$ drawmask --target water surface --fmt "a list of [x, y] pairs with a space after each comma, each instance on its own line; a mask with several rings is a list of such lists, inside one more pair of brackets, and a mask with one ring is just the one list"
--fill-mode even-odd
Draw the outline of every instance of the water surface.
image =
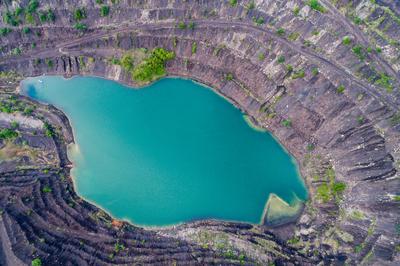
[[307, 198], [307, 192], [292, 158], [269, 133], [257, 131], [248, 126], [239, 110], [209, 89], [189, 80], [168, 78], [140, 90], [133, 90], [115, 82], [93, 77], [76, 77], [67, 80], [56, 76], [45, 76], [25, 80], [22, 84], [23, 91], [34, 99], [54, 105], [66, 113], [73, 127], [77, 150], [69, 155], [74, 164], [73, 173], [78, 194], [108, 211], [115, 217], [128, 219], [134, 223], [144, 225], [166, 225], [198, 219], [212, 218], [259, 223], [269, 193], [274, 193], [290, 203], [296, 195], [301, 199]]

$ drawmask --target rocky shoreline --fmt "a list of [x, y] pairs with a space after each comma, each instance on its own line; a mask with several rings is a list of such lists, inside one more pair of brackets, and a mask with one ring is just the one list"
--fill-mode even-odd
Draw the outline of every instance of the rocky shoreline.
[[[144, 1], [137, 3], [123, 1], [112, 6], [109, 17], [97, 17], [98, 7], [94, 2], [86, 5], [88, 31], [83, 34], [69, 26], [73, 18], [65, 15], [72, 11], [76, 1], [70, 0], [57, 5], [50, 1], [40, 1], [40, 7], [53, 9], [57, 20], [48, 26], [32, 26], [31, 30], [37, 34], [25, 34], [17, 26], [1, 40], [2, 48], [0, 88], [11, 93], [24, 77], [46, 74], [69, 76], [76, 75], [93, 75], [115, 80], [134, 87], [130, 74], [112, 60], [137, 49], [161, 47], [175, 53], [175, 59], [166, 64], [167, 75], [190, 78], [211, 87], [273, 134], [297, 160], [310, 193], [310, 199], [297, 223], [274, 229], [262, 226], [218, 221], [199, 221], [161, 230], [146, 230], [116, 221], [100, 210], [78, 198], [73, 190], [65, 151], [66, 143], [73, 142], [67, 118], [52, 106], [46, 107], [19, 96], [17, 100], [37, 107], [29, 115], [49, 122], [56, 133], [49, 138], [45, 131], [33, 133], [32, 129], [18, 128], [20, 136], [42, 156], [30, 157], [28, 148], [25, 155], [0, 163], [0, 204], [1, 214], [12, 248], [0, 254], [0, 260], [7, 264], [13, 253], [26, 264], [39, 256], [45, 265], [64, 264], [183, 264], [307, 264], [330, 263], [394, 265], [399, 261], [399, 196], [400, 186], [398, 170], [400, 152], [399, 85], [400, 58], [396, 57], [397, 44], [391, 40], [399, 39], [400, 33], [392, 26], [400, 9], [386, 1], [378, 1], [371, 7], [369, 1], [353, 1], [349, 4], [320, 1], [325, 12], [316, 11], [301, 1], [256, 1], [253, 8], [250, 1], [240, 1], [232, 6], [229, 1]], [[379, 30], [373, 22], [383, 17], [387, 28], [384, 35], [374, 34]], [[356, 14], [364, 19], [359, 27], [349, 19]], [[383, 51], [367, 49], [367, 44], [379, 47]], [[2, 101], [8, 101], [9, 94], [1, 93]], [[11, 124], [0, 121], [3, 128], [11, 128]], [[15, 46], [23, 51], [14, 55]], [[36, 43], [35, 49], [28, 45]]]

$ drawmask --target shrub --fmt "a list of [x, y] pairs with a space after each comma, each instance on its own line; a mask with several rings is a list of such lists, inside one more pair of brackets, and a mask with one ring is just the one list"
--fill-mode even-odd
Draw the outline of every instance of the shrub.
[[346, 45], [350, 45], [351, 43], [351, 38], [349, 36], [345, 36], [342, 41], [342, 44]]
[[228, 73], [225, 75], [225, 79], [229, 81], [233, 80], [233, 74], [232, 73]]
[[27, 9], [27, 12], [32, 14], [33, 12], [34, 14], [39, 6], [39, 2], [36, 0], [32, 0], [30, 1], [29, 1]]
[[293, 66], [289, 64], [286, 66], [286, 68], [288, 72], [292, 72], [293, 70]]
[[197, 44], [198, 43], [194, 42], [193, 41], [191, 50], [192, 54], [195, 54], [197, 50]]
[[79, 8], [75, 10], [74, 15], [74, 19], [77, 21], [79, 21], [86, 18], [86, 10], [83, 8]]
[[282, 125], [285, 127], [291, 127], [292, 125], [292, 121], [289, 119], [285, 119], [282, 121]]
[[189, 29], [194, 30], [195, 26], [195, 23], [194, 22], [190, 22], [188, 26]]
[[35, 258], [37, 259], [32, 260], [31, 265], [32, 266], [42, 266], [42, 263], [40, 258]]
[[53, 192], [52, 191], [52, 189], [48, 186], [47, 185], [43, 187], [42, 192], [47, 193]]
[[83, 23], [76, 23], [74, 26], [75, 29], [80, 31], [84, 31], [87, 30], [87, 25]]
[[319, 69], [317, 67], [313, 67], [315, 68], [312, 68], [312, 75], [315, 76], [319, 74]]
[[25, 16], [25, 21], [29, 24], [33, 24], [35, 23], [35, 19], [31, 13], [27, 13]]
[[24, 27], [22, 31], [24, 34], [29, 34], [31, 31], [29, 27]]
[[230, 0], [229, 2], [230, 6], [234, 7], [235, 6], [237, 5], [237, 0]]
[[365, 56], [363, 52], [363, 47], [361, 45], [357, 45], [353, 47], [352, 50], [355, 55], [361, 60], [364, 60], [365, 58]]
[[255, 8], [255, 4], [254, 1], [249, 2], [246, 6], [246, 9], [249, 10], [251, 10]]
[[261, 62], [262, 61], [265, 59], [265, 54], [263, 53], [259, 53], [258, 58]]
[[40, 13], [39, 11], [39, 19], [41, 23], [43, 23], [47, 21], [47, 14], [46, 13], [41, 11]]
[[300, 10], [299, 6], [295, 6], [293, 10], [293, 14], [296, 16], [298, 16], [300, 11]]
[[54, 65], [53, 61], [50, 59], [46, 59], [45, 62], [48, 67], [48, 68], [52, 69]]
[[159, 76], [165, 75], [165, 63], [169, 60], [175, 58], [174, 52], [170, 52], [162, 48], [155, 48], [152, 52], [149, 58], [145, 59], [142, 63], [133, 70], [132, 74], [132, 78], [137, 81], [148, 82]]
[[325, 12], [325, 8], [320, 4], [318, 0], [309, 0], [307, 4], [314, 10], [323, 13]]
[[9, 139], [13, 139], [17, 137], [18, 137], [18, 133], [15, 130], [6, 128], [1, 130], [0, 131], [0, 139], [4, 139], [5, 140]]
[[0, 35], [2, 36], [6, 36], [7, 35], [11, 32], [13, 31], [9, 28], [1, 28], [0, 31]]
[[277, 62], [281, 64], [285, 62], [285, 57], [282, 55], [278, 57]]
[[187, 25], [182, 21], [178, 23], [178, 28], [181, 29], [186, 29], [187, 27]]
[[47, 137], [51, 137], [55, 136], [55, 133], [53, 128], [49, 123], [45, 122], [44, 123], [43, 128], [45, 132], [45, 134]]
[[334, 195], [339, 195], [343, 193], [346, 188], [346, 184], [343, 182], [335, 182], [332, 187], [332, 191]]
[[336, 89], [337, 93], [342, 94], [345, 90], [345, 86], [344, 85], [340, 85], [337, 89], [337, 91]]
[[51, 9], [48, 9], [47, 14], [47, 20], [51, 22], [54, 22], [56, 18], [55, 14], [54, 13]]
[[120, 63], [123, 69], [127, 71], [131, 71], [133, 69], [134, 65], [134, 61], [131, 55], [130, 54], [126, 54], [121, 58]]
[[282, 28], [278, 28], [280, 29], [277, 29], [276, 33], [280, 36], [283, 36], [285, 34], [285, 30]]
[[292, 41], [296, 41], [300, 35], [298, 32], [293, 32], [288, 35], [288, 39]]
[[317, 198], [318, 198], [324, 203], [330, 201], [331, 197], [329, 186], [325, 183], [321, 185], [317, 188]]
[[109, 15], [110, 8], [108, 7], [110, 6], [103, 5], [102, 7], [101, 5], [100, 11], [100, 15], [104, 17]]
[[303, 70], [299, 70], [295, 72], [292, 74], [292, 79], [296, 79], [305, 77], [305, 71]]

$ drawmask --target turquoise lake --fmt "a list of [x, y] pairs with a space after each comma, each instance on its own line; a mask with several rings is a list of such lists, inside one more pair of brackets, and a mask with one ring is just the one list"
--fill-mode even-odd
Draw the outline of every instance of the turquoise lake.
[[116, 218], [126, 219], [138, 225], [158, 226], [209, 218], [259, 223], [266, 202], [271, 192], [290, 203], [297, 197], [304, 201], [307, 197], [307, 191], [293, 159], [269, 133], [256, 131], [247, 124], [241, 112], [225, 99], [208, 88], [189, 80], [174, 78], [166, 78], [142, 89], [128, 88], [116, 82], [94, 77], [77, 77], [66, 79], [56, 76], [42, 76], [24, 80], [21, 86], [23, 93], [39, 101], [52, 104], [66, 113], [72, 125], [76, 143], [75, 152], [69, 152], [74, 165], [72, 173], [78, 194], [109, 212]]

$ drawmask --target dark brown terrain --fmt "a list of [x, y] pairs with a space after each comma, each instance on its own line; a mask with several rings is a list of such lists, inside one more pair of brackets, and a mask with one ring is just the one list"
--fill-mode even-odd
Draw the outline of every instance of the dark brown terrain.
[[[285, 0], [230, 1], [208, 0], [133, 0], [107, 1], [40, 0], [36, 8], [31, 1], [0, 0], [2, 21], [0, 25], [0, 199], [0, 265], [27, 265], [40, 262], [44, 265], [141, 265], [146, 264], [185, 265], [189, 264], [286, 265], [398, 265], [400, 261], [400, 178], [400, 2], [388, 0], [321, 0], [317, 1]], [[18, 94], [19, 82], [26, 77], [47, 74], [70, 76], [77, 75], [95, 75], [133, 86], [144, 85], [134, 80], [118, 60], [130, 53], [139, 65], [145, 47], [149, 51], [158, 47], [175, 52], [175, 58], [166, 64], [167, 75], [187, 77], [208, 85], [221, 94], [253, 119], [256, 124], [271, 131], [296, 159], [309, 190], [310, 198], [297, 221], [276, 227], [218, 221], [200, 221], [158, 229], [146, 229], [116, 220], [76, 195], [70, 175], [71, 166], [66, 154], [67, 145], [74, 142], [68, 118], [54, 107], [42, 105]], [[86, 15], [78, 19], [74, 15], [78, 8], [84, 8]], [[109, 6], [109, 13], [101, 15], [101, 6]]]

